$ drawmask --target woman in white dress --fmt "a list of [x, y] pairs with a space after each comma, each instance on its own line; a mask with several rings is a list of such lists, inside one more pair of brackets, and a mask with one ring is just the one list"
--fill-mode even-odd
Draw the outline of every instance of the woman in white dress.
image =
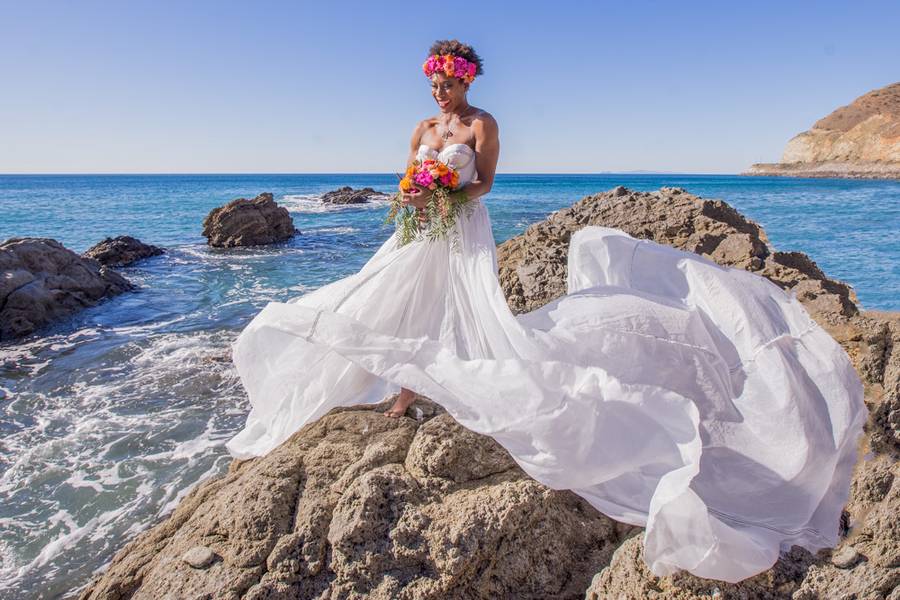
[[[252, 404], [245, 428], [225, 445], [239, 459], [265, 454], [303, 426], [337, 406], [381, 402], [387, 395], [402, 391], [386, 418], [401, 416], [416, 392], [437, 401], [463, 426], [496, 439], [528, 474], [551, 488], [572, 490], [614, 519], [644, 527], [645, 560], [657, 576], [685, 569], [699, 576], [734, 582], [771, 568], [782, 549], [797, 544], [812, 550], [835, 545], [866, 411], [859, 379], [841, 347], [810, 318], [798, 300], [762, 277], [604, 227], [587, 226], [571, 236], [566, 295], [531, 313], [512, 315], [499, 284], [495, 243], [487, 211], [480, 199], [491, 187], [499, 150], [496, 122], [487, 113], [467, 104], [468, 83], [481, 72], [481, 61], [470, 47], [453, 40], [437, 42], [428, 55], [456, 62], [454, 77], [425, 66], [441, 114], [416, 126], [408, 158], [436, 157], [460, 171], [460, 186], [470, 197], [447, 239], [419, 238], [402, 246], [394, 233], [357, 273], [286, 302], [269, 302], [233, 342], [233, 359]], [[422, 193], [405, 198], [415, 207], [423, 206]]]

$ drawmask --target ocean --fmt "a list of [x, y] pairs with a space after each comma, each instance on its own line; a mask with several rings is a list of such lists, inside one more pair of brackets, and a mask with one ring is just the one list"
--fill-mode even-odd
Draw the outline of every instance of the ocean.
[[[249, 406], [229, 359], [228, 346], [243, 326], [269, 301], [284, 301], [358, 270], [391, 233], [382, 223], [387, 203], [335, 206], [321, 204], [318, 195], [344, 185], [392, 191], [395, 175], [302, 175], [0, 175], [0, 241], [15, 236], [51, 237], [79, 253], [107, 236], [130, 235], [167, 249], [167, 253], [118, 270], [141, 288], [90, 308], [22, 342], [0, 345], [0, 598], [61, 598], [74, 596], [126, 541], [166, 516], [197, 482], [225, 472], [230, 458], [222, 445], [242, 427]], [[900, 182], [882, 181], [659, 174], [539, 175], [498, 175], [493, 191], [485, 199], [497, 243], [521, 232], [530, 224], [587, 195], [622, 185], [643, 192], [674, 185], [705, 198], [721, 198], [761, 225], [777, 250], [807, 252], [829, 276], [852, 284], [864, 309], [900, 310]], [[211, 209], [237, 197], [251, 197], [269, 191], [288, 209], [301, 233], [290, 241], [265, 247], [223, 250], [206, 247], [201, 221]]]

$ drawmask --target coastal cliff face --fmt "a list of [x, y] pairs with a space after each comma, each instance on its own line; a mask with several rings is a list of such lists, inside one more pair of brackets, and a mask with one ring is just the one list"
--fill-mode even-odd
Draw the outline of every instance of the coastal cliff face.
[[867, 93], [816, 122], [810, 130], [800, 133], [789, 141], [785, 149], [780, 164], [754, 164], [747, 174], [840, 177], [900, 178], [900, 82]]
[[761, 228], [721, 201], [701, 199], [678, 188], [645, 193], [620, 188], [585, 198], [498, 246], [501, 283], [514, 312], [534, 309], [565, 292], [568, 241], [575, 230], [590, 224], [618, 227], [633, 235], [702, 254], [722, 264], [751, 270], [796, 293], [817, 321], [844, 346], [865, 384], [870, 419], [845, 514], [846, 535], [837, 548], [814, 555], [795, 547], [769, 571], [734, 585], [682, 574], [661, 578], [651, 575], [643, 560], [640, 529], [612, 522], [571, 492], [551, 490], [529, 478], [493, 440], [466, 430], [429, 400], [420, 397], [403, 419], [390, 419], [378, 414], [383, 405], [340, 408], [306, 426], [265, 457], [233, 461], [226, 474], [201, 482], [181, 502], [175, 512], [122, 547], [107, 569], [82, 590], [81, 599], [193, 597], [218, 598], [573, 598], [631, 600], [645, 599], [847, 598], [900, 600], [900, 468], [900, 313], [860, 312], [850, 287], [828, 278], [804, 253], [773, 250]]

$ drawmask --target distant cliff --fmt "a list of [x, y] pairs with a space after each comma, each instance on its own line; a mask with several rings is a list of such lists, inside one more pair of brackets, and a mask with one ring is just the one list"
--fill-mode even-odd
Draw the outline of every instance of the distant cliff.
[[810, 130], [800, 133], [788, 142], [780, 163], [755, 163], [745, 175], [778, 175], [807, 177], [900, 178], [900, 83], [894, 83], [883, 88], [871, 91], [816, 122]]

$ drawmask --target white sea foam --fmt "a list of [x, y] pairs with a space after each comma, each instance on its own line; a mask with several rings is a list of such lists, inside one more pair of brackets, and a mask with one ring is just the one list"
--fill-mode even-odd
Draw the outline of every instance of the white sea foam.
[[[0, 416], [8, 425], [3, 441], [6, 461], [0, 474], [0, 503], [4, 508], [0, 522], [0, 596], [25, 588], [41, 589], [54, 597], [69, 597], [77, 592], [63, 574], [103, 570], [97, 567], [97, 556], [111, 557], [122, 541], [143, 530], [170, 511], [198, 482], [224, 472], [228, 461], [222, 446], [243, 421], [247, 402], [227, 353], [234, 331], [160, 333], [147, 326], [91, 332], [88, 338], [104, 333], [106, 340], [120, 337], [132, 341], [82, 348], [75, 340], [86, 338], [81, 331], [64, 338], [35, 341], [28, 351], [6, 350], [3, 359], [16, 361], [16, 372], [33, 372], [36, 376], [15, 383], [15, 402], [5, 402]], [[52, 362], [55, 368], [49, 372], [40, 365]]]
[[330, 227], [308, 228], [304, 231], [308, 234], [313, 233], [355, 233], [361, 231], [359, 228], [348, 226], [338, 226], [334, 227]]
[[[294, 248], [281, 245], [270, 247], [266, 250], [260, 251], [260, 247], [256, 246], [243, 248], [230, 248], [227, 252], [200, 245], [184, 246], [179, 247], [179, 252], [192, 259], [199, 259], [203, 261], [213, 261], [231, 263], [243, 261], [262, 259], [271, 259], [274, 254], [283, 254], [287, 253], [298, 254], [305, 254], [305, 250], [301, 248]], [[181, 264], [192, 264], [196, 262], [183, 257], [173, 259]]]
[[341, 212], [351, 210], [370, 210], [374, 209], [381, 210], [391, 203], [389, 199], [378, 198], [374, 198], [365, 203], [355, 204], [335, 204], [322, 201], [320, 195], [302, 194], [293, 194], [291, 195], [286, 195], [282, 198], [281, 203], [289, 212], [304, 213], [320, 213]]

